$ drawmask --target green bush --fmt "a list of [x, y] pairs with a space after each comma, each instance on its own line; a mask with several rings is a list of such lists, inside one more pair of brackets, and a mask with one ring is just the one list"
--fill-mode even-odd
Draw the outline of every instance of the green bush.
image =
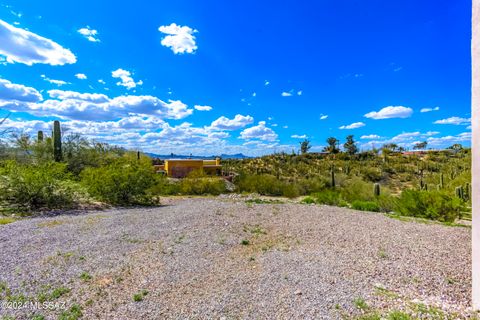
[[240, 191], [250, 192], [254, 192], [258, 193], [262, 195], [281, 196], [283, 193], [282, 189], [284, 185], [281, 181], [272, 175], [264, 174], [262, 175], [245, 175], [240, 177], [237, 183], [238, 187]]
[[340, 192], [339, 192], [335, 190], [325, 189], [324, 191], [313, 194], [312, 196], [318, 204], [323, 204], [337, 206], [346, 206], [348, 205], [344, 199], [342, 199]]
[[409, 216], [419, 217], [447, 222], [454, 222], [456, 218], [461, 217], [461, 213], [464, 208], [461, 200], [455, 197], [453, 197], [440, 191], [430, 191], [404, 190], [401, 194], [398, 200], [395, 211], [402, 215]]
[[66, 168], [65, 164], [50, 162], [43, 163], [35, 166], [34, 165], [20, 164], [14, 161], [6, 161], [0, 171], [0, 186], [3, 192], [0, 195], [0, 199], [10, 205], [13, 205], [26, 210], [65, 208], [69, 208], [73, 206], [78, 195], [79, 185], [70, 180], [70, 175], [66, 172]]
[[351, 203], [352, 209], [364, 211], [378, 212], [380, 211], [380, 207], [376, 202], [370, 201], [366, 201], [356, 200]]
[[226, 192], [225, 181], [221, 178], [206, 177], [202, 177], [192, 178], [189, 177], [182, 179], [179, 185], [179, 190], [182, 194], [197, 195], [202, 195], [207, 194], [214, 195], [218, 195]]
[[91, 195], [102, 201], [112, 204], [117, 205], [148, 204], [152, 202], [152, 197], [148, 190], [155, 184], [155, 175], [153, 168], [149, 159], [145, 158], [138, 160], [130, 155], [113, 160], [110, 164], [96, 168], [87, 168], [82, 171], [81, 175], [81, 181]]

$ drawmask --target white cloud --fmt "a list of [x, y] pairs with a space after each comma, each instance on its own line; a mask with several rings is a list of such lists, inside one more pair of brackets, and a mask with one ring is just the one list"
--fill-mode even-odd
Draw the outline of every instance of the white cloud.
[[385, 107], [379, 111], [378, 112], [374, 111], [368, 113], [364, 115], [367, 118], [375, 119], [376, 120], [380, 119], [401, 118], [407, 118], [411, 116], [413, 112], [412, 108], [401, 106], [387, 106], [389, 107]]
[[365, 125], [365, 123], [361, 122], [355, 122], [357, 123], [353, 123], [349, 125], [344, 125], [338, 128], [341, 129], [356, 129], [362, 127], [366, 126]]
[[240, 138], [243, 139], [257, 139], [265, 141], [275, 141], [278, 137], [278, 136], [272, 129], [265, 126], [266, 125], [265, 121], [260, 121], [257, 126], [247, 128], [240, 133]]
[[107, 83], [102, 79], [100, 79], [96, 81], [100, 82], [99, 83], [104, 85], [105, 84]]
[[300, 139], [306, 139], [307, 137], [307, 135], [303, 134], [304, 135], [299, 135], [295, 134], [291, 136], [291, 138]]
[[472, 133], [470, 132], [464, 132], [454, 136], [432, 137], [428, 138], [427, 141], [429, 145], [430, 146], [434, 147], [438, 147], [442, 146], [444, 147], [452, 144], [459, 143], [471, 142], [472, 137]]
[[256, 95], [256, 92], [253, 92], [252, 95], [252, 97], [256, 97], [257, 93]]
[[456, 117], [452, 117], [445, 119], [435, 121], [434, 124], [442, 124], [461, 125], [469, 125], [471, 122], [471, 118], [464, 118], [458, 117], [454, 116]]
[[86, 80], [87, 78], [87, 76], [86, 75], [82, 73], [77, 73], [79, 74], [75, 74], [75, 77], [81, 80]]
[[211, 106], [207, 106], [195, 105], [194, 108], [195, 109], [199, 111], [211, 111], [213, 108]]
[[80, 120], [86, 120], [95, 119], [98, 121], [102, 121], [118, 119], [133, 115], [142, 116], [154, 116], [163, 119], [182, 119], [192, 114], [193, 110], [188, 108], [187, 105], [178, 100], [168, 100], [168, 102], [163, 101], [153, 96], [120, 96], [113, 98], [109, 98], [105, 95], [99, 94], [80, 93], [71, 91], [52, 90], [48, 92], [53, 99], [46, 100], [38, 103], [14, 103], [14, 101], [4, 105], [6, 109], [18, 112], [26, 112], [38, 116], [55, 116], [63, 119]]
[[101, 41], [97, 38], [98, 32], [98, 31], [94, 29], [92, 29], [88, 26], [85, 27], [78, 30], [76, 31], [79, 33], [83, 36], [88, 40], [92, 42], [99, 42]]
[[441, 110], [440, 109], [439, 107], [435, 107], [433, 108], [423, 108], [419, 111], [422, 113], [425, 113], [435, 111]]
[[283, 92], [280, 94], [284, 97], [289, 97], [293, 95], [289, 92]]
[[288, 127], [288, 125], [285, 125], [281, 128], [287, 129]]
[[161, 40], [161, 44], [166, 47], [169, 47], [175, 54], [192, 53], [198, 48], [196, 44], [195, 39], [194, 33], [199, 32], [187, 26], [180, 26], [173, 23], [168, 26], [160, 26], [158, 30], [163, 33], [168, 35]]
[[116, 83], [118, 86], [122, 86], [127, 88], [129, 90], [136, 87], [138, 85], [142, 85], [143, 81], [141, 80], [137, 82], [135, 82], [131, 76], [131, 73], [128, 71], [120, 68], [112, 72], [112, 77], [120, 79], [120, 81]]
[[42, 95], [36, 89], [19, 84], [15, 84], [5, 79], [0, 79], [0, 106], [2, 103], [2, 101], [13, 101], [11, 100], [22, 102], [37, 102], [43, 100]]
[[104, 103], [109, 101], [109, 99], [106, 95], [102, 94], [92, 93], [94, 94], [88, 93], [80, 93], [72, 91], [54, 90], [49, 90], [48, 93], [50, 97], [61, 100], [68, 100], [66, 99], [78, 100], [96, 103]]
[[382, 138], [378, 135], [374, 134], [369, 134], [371, 135], [365, 135], [361, 136], [361, 139], [371, 140], [374, 139], [380, 139]]
[[270, 81], [266, 80], [265, 79], [264, 85], [267, 86], [270, 84]]
[[58, 65], [71, 64], [76, 62], [76, 56], [69, 50], [64, 48], [52, 40], [45, 38], [26, 30], [13, 26], [0, 19], [0, 55], [5, 56], [8, 63], [22, 63], [30, 66], [36, 63], [40, 63], [54, 65]]
[[323, 113], [320, 117], [320, 120], [326, 120], [328, 117], [328, 115], [323, 115]]
[[303, 93], [302, 89], [301, 91], [300, 89], [297, 93], [298, 96], [301, 96]]
[[233, 118], [235, 119], [229, 119], [224, 116], [222, 116], [211, 123], [210, 128], [214, 129], [215, 130], [237, 130], [246, 126], [247, 125], [252, 123], [254, 119], [249, 115], [245, 116], [238, 114]]
[[58, 86], [62, 86], [67, 84], [71, 84], [70, 82], [62, 81], [64, 80], [59, 80], [51, 79], [45, 76], [46, 75], [41, 75], [42, 78], [46, 81], [50, 83], [54, 84]]

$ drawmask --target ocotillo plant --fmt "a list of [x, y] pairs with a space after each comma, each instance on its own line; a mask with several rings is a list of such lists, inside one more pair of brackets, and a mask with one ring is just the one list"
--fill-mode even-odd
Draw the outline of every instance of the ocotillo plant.
[[38, 131], [37, 136], [37, 140], [39, 143], [43, 142], [44, 138], [44, 136], [43, 131]]
[[61, 132], [60, 123], [59, 121], [54, 121], [53, 135], [54, 159], [56, 162], [60, 162], [63, 158], [62, 149]]
[[137, 160], [140, 160], [140, 151], [137, 151]]
[[374, 194], [376, 197], [380, 196], [380, 185], [379, 183], [375, 183], [374, 186]]

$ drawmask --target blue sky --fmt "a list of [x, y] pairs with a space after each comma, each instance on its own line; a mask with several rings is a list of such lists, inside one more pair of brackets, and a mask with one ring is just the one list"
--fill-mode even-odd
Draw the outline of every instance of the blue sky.
[[470, 144], [470, 1], [381, 1], [245, 1], [232, 3], [223, 1], [84, 1], [75, 4], [65, 1], [18, 1], [2, 2], [0, 9], [0, 109], [3, 115], [12, 112], [3, 127], [34, 134], [39, 129], [49, 132], [52, 119], [60, 119], [68, 132], [79, 132], [90, 138], [156, 153], [216, 154], [241, 152], [252, 155], [297, 149], [301, 140], [306, 137], [312, 142], [314, 152], [320, 150], [330, 135], [343, 140], [352, 133], [363, 150], [392, 141], [409, 149], [415, 142], [427, 140], [431, 148], [441, 148], [455, 143]]

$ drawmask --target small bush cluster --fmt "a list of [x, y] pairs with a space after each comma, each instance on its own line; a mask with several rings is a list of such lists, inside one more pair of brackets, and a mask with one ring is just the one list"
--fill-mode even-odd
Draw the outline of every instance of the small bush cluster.
[[81, 182], [91, 195], [105, 202], [117, 205], [146, 204], [150, 203], [152, 198], [148, 191], [155, 184], [155, 175], [149, 159], [136, 159], [132, 157], [121, 157], [104, 166], [96, 168], [87, 168], [80, 173]]
[[68, 208], [73, 206], [78, 196], [81, 187], [74, 181], [66, 170], [66, 165], [61, 163], [47, 162], [36, 166], [20, 164], [15, 161], [6, 161], [0, 169], [0, 183], [3, 192], [0, 195], [0, 200], [8, 204], [24, 210], [53, 209], [58, 208]]

